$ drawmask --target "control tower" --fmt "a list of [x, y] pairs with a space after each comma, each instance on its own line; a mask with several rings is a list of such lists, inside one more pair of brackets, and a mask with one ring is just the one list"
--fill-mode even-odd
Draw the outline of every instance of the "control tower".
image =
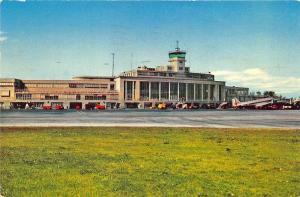
[[174, 51], [170, 51], [169, 54], [169, 61], [173, 71], [183, 73], [185, 72], [185, 65], [186, 59], [185, 61], [186, 52], [179, 49], [179, 43], [180, 42], [176, 41], [177, 45]]

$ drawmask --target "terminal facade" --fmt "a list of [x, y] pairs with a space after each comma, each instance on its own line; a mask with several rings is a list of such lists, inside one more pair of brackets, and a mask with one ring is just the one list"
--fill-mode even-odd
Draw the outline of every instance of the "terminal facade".
[[98, 103], [105, 104], [107, 108], [126, 108], [149, 107], [154, 106], [160, 103], [191, 103], [199, 105], [218, 104], [225, 101], [225, 81], [215, 81], [213, 74], [195, 73], [191, 72], [189, 67], [186, 67], [186, 52], [181, 50], [178, 46], [175, 50], [169, 52], [169, 65], [152, 68], [141, 66], [134, 70], [124, 72], [117, 76], [113, 77], [81, 76], [75, 77], [71, 80], [33, 80], [11, 79], [0, 79], [0, 102], [1, 108], [25, 108], [26, 104], [36, 107], [41, 107], [44, 105], [50, 105], [52, 106], [61, 105], [65, 108], [72, 109], [72, 108], [91, 109]]

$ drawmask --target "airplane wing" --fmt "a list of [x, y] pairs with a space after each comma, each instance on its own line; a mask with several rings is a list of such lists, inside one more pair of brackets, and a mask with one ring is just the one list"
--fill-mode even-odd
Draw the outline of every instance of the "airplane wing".
[[256, 107], [260, 107], [273, 103], [269, 101], [270, 102], [263, 102], [255, 104], [253, 105]]

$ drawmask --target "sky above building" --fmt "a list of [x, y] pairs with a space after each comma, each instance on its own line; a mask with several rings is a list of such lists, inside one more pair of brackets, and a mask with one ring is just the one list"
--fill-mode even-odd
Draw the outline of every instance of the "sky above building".
[[2, 1], [0, 7], [0, 19], [1, 23], [0, 36], [1, 53], [0, 60], [1, 77], [9, 78], [34, 79], [69, 79], [74, 76], [83, 75], [111, 75], [112, 56], [111, 52], [115, 52], [115, 74], [119, 73], [141, 65], [154, 66], [168, 64], [168, 51], [175, 48], [177, 39], [181, 48], [187, 51], [187, 64], [193, 72], [210, 72], [215, 75], [216, 80], [225, 80], [227, 85], [243, 86], [248, 87], [253, 91], [262, 90], [272, 90], [286, 96], [300, 96], [300, 5], [299, 1], [275, 2], [90, 2], [53, 1], [47, 2], [22, 2]]

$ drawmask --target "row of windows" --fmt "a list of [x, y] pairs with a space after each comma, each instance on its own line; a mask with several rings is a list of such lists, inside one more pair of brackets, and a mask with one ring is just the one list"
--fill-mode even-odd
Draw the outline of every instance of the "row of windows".
[[32, 97], [32, 95], [30, 94], [16, 94], [16, 99], [23, 100], [30, 100]]
[[172, 73], [158, 72], [138, 72], [138, 76], [159, 76], [168, 77], [172, 77], [175, 75]]
[[87, 95], [86, 97], [85, 95], [85, 100], [106, 100], [106, 96], [104, 95]]
[[0, 83], [0, 87], [13, 87], [14, 85], [14, 83], [10, 83], [2, 82], [4, 83]]
[[45, 95], [45, 100], [58, 100], [59, 97], [56, 95], [53, 96]]
[[125, 81], [125, 93], [124, 95], [126, 100], [133, 100], [134, 92], [134, 90], [135, 82], [129, 81]]
[[[104, 95], [86, 95], [85, 98], [85, 100], [106, 100], [106, 96]], [[16, 99], [23, 100], [31, 100], [32, 98], [32, 94], [16, 94]], [[44, 99], [47, 100], [59, 100], [59, 96], [57, 95], [45, 95]], [[79, 95], [76, 95], [75, 99], [77, 100], [81, 100], [81, 95], [77, 94]]]
[[70, 83], [69, 86], [71, 88], [96, 88], [107, 89], [108, 85], [109, 84], [84, 84], [78, 83], [80, 84], [76, 83]]
[[231, 89], [227, 89], [227, 93], [230, 94], [244, 95], [248, 95], [248, 92], [250, 91], [246, 90], [239, 90]]
[[[221, 100], [224, 88], [223, 86], [219, 86], [218, 95], [219, 93], [219, 98], [214, 98], [216, 86], [207, 84], [203, 84], [184, 83], [164, 82], [158, 83], [160, 82], [140, 82], [140, 99], [143, 100], [155, 99], [168, 100], [206, 100], [212, 100], [217, 99]], [[135, 82], [131, 82], [127, 81], [129, 82], [125, 82], [126, 100], [132, 100], [132, 94], [135, 88], [132, 86]]]
[[37, 83], [33, 84], [27, 83], [25, 86], [28, 88], [63, 88], [68, 87], [67, 84], [54, 84], [50, 83], [40, 84], [35, 84]]
[[[69, 85], [70, 88], [95, 88], [106, 89], [108, 88], [108, 84], [86, 84], [70, 83]], [[26, 87], [29, 88], [63, 88], [68, 87], [68, 85], [66, 84], [26, 84]], [[1, 82], [0, 86], [5, 87], [13, 86], [13, 84], [9, 83], [5, 84], [5, 83], [2, 84]], [[110, 86], [110, 90], [113, 90], [114, 88], [114, 84], [111, 84]]]

